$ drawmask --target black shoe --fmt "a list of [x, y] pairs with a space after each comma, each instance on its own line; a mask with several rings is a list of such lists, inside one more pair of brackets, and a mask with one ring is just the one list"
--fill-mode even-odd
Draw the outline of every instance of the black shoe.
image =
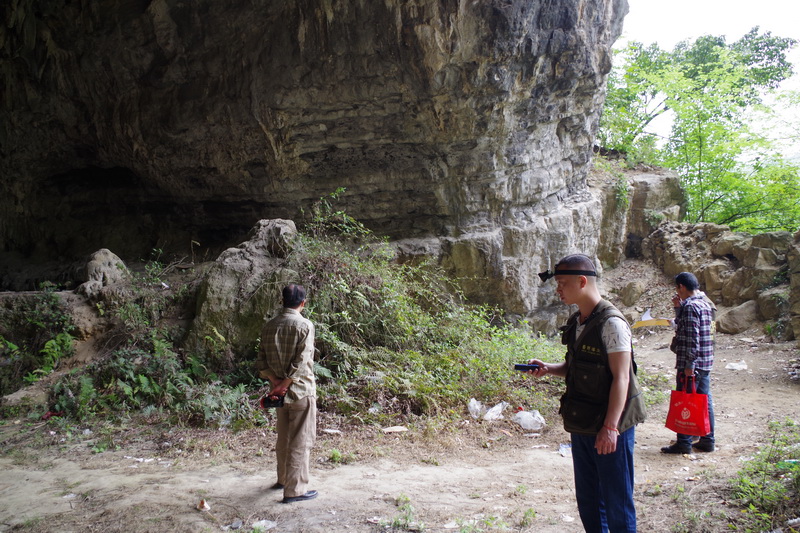
[[271, 490], [275, 490], [284, 489], [284, 485], [280, 483], [277, 482], [271, 486], [270, 489]]
[[691, 447], [682, 446], [676, 443], [669, 446], [661, 448], [661, 452], [667, 454], [690, 454], [692, 450], [691, 451]]
[[318, 492], [315, 490], [311, 490], [300, 496], [290, 497], [284, 497], [281, 503], [287, 504], [290, 503], [309, 500], [316, 498], [318, 496]]
[[701, 440], [691, 445], [693, 448], [699, 451], [706, 452], [715, 452], [715, 444], [707, 440]]

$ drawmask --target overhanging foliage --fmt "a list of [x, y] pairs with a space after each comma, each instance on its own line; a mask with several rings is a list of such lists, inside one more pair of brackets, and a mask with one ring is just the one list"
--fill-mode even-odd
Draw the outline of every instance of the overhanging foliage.
[[[785, 53], [796, 43], [793, 39], [778, 37], [754, 28], [738, 41], [728, 44], [723, 36], [707, 36], [679, 43], [671, 52], [660, 49], [657, 44], [646, 46], [632, 41], [620, 54], [622, 60], [609, 75], [607, 99], [598, 140], [605, 149], [625, 153], [630, 164], [645, 162], [677, 170], [688, 195], [688, 219], [693, 222], [716, 222], [742, 231], [796, 230], [800, 225], [800, 169], [783, 158], [773, 142], [754, 131], [745, 119], [747, 110], [762, 104], [764, 92], [774, 89], [793, 72]], [[660, 140], [651, 132], [653, 122], [666, 113], [673, 119], [668, 139]]]

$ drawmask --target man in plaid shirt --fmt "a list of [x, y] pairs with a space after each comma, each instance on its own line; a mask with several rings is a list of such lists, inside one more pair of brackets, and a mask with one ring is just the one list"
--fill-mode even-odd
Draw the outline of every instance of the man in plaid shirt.
[[277, 316], [266, 323], [262, 331], [260, 349], [257, 356], [256, 367], [262, 379], [269, 379], [271, 387], [268, 397], [284, 397], [284, 406], [277, 409], [277, 441], [275, 446], [277, 459], [277, 481], [271, 488], [284, 491], [283, 504], [315, 499], [318, 494], [316, 490], [308, 490], [310, 451], [316, 440], [316, 385], [314, 373], [315, 329], [313, 324], [301, 315], [306, 303], [306, 291], [301, 285], [291, 284], [282, 289], [283, 309]]
[[715, 450], [713, 405], [710, 390], [710, 372], [712, 368], [714, 356], [715, 307], [699, 288], [698, 280], [692, 273], [682, 272], [675, 277], [676, 294], [673, 298], [676, 315], [676, 333], [671, 346], [672, 351], [676, 353], [677, 385], [676, 390], [681, 391], [686, 387], [688, 377], [694, 376], [697, 393], [708, 395], [708, 410], [710, 425], [710, 433], [693, 444], [691, 435], [677, 434], [677, 442], [671, 445], [661, 448], [662, 453], [675, 454], [691, 453], [692, 448], [705, 452], [711, 452]]

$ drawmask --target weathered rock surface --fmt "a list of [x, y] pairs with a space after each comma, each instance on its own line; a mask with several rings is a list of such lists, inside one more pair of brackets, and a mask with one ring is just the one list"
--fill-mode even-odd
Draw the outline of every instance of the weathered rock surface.
[[753, 236], [740, 232], [731, 232], [728, 227], [711, 224], [695, 224], [666, 222], [662, 224], [642, 242], [643, 256], [650, 259], [670, 277], [684, 271], [692, 272], [697, 276], [702, 288], [715, 303], [733, 308], [724, 320], [720, 317], [717, 324], [722, 332], [737, 333], [754, 324], [756, 320], [772, 321], [775, 331], [781, 338], [789, 340], [800, 334], [800, 307], [797, 303], [800, 283], [795, 272], [800, 268], [800, 254], [797, 247], [799, 232], [793, 239], [789, 232], [774, 232]]
[[129, 272], [124, 262], [115, 254], [109, 250], [104, 248], [97, 251], [90, 256], [84, 270], [85, 280], [76, 290], [79, 294], [82, 294], [90, 300], [98, 296], [103, 287], [115, 284], [123, 281], [129, 276]]
[[645, 292], [647, 287], [643, 280], [635, 280], [628, 283], [620, 292], [620, 296], [623, 304], [629, 307], [634, 305]]
[[757, 302], [760, 315], [765, 320], [776, 320], [789, 314], [789, 288], [785, 286], [777, 287], [760, 292], [757, 297]]
[[663, 169], [655, 171], [633, 174], [628, 175], [629, 186], [632, 191], [629, 212], [629, 221], [627, 234], [622, 242], [626, 245], [626, 257], [638, 257], [642, 255], [641, 242], [656, 229], [662, 221], [681, 221], [686, 213], [685, 198], [678, 175], [671, 171]]
[[758, 306], [757, 302], [751, 300], [746, 302], [727, 311], [720, 316], [717, 320], [717, 330], [722, 333], [735, 334], [745, 331], [757, 323], [758, 317]]
[[800, 337], [800, 230], [794, 236], [793, 240], [788, 247], [787, 256], [790, 292], [789, 299], [791, 329], [795, 332], [795, 336]]
[[231, 349], [233, 353], [252, 353], [267, 314], [280, 308], [281, 289], [290, 282], [298, 282], [296, 273], [286, 268], [281, 260], [291, 247], [296, 231], [295, 223], [288, 220], [260, 220], [252, 230], [248, 240], [223, 252], [204, 276], [198, 295], [196, 315], [189, 331], [185, 345], [191, 351], [202, 349], [212, 352], [223, 349]]
[[[626, 0], [480, 1], [399, 0], [339, 2], [312, 0], [166, 2], [72, 2], [57, 0], [45, 3], [22, 3], [3, 29], [3, 59], [4, 88], [0, 129], [0, 236], [6, 253], [22, 254], [30, 263], [82, 256], [104, 246], [129, 261], [146, 257], [153, 248], [187, 255], [193, 241], [215, 252], [242, 240], [256, 220], [282, 218], [303, 221], [302, 209], [341, 186], [347, 188], [337, 206], [378, 232], [407, 243], [406, 250], [436, 252], [453, 273], [480, 276], [467, 292], [524, 316], [553, 301], [551, 288], [542, 293], [535, 274], [566, 253], [582, 251], [610, 264], [622, 256], [625, 222], [586, 186], [592, 146], [614, 42], [627, 9]], [[604, 218], [618, 223], [604, 229]]]

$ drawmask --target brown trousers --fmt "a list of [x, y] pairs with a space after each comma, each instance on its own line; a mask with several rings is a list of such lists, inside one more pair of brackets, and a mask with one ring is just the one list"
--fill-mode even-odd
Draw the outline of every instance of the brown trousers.
[[310, 451], [316, 440], [316, 397], [305, 397], [295, 402], [287, 403], [282, 407], [277, 409], [277, 442], [276, 446], [277, 464], [277, 482], [284, 485], [284, 497], [291, 497], [300, 496], [306, 494], [309, 477]]

